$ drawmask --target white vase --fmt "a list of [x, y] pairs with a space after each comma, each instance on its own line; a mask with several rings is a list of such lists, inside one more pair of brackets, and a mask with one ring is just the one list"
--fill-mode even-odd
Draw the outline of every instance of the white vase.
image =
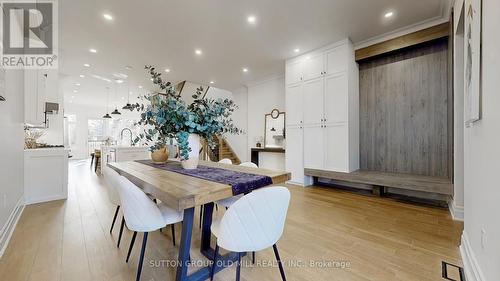
[[181, 161], [182, 167], [185, 169], [196, 169], [198, 165], [199, 161], [200, 141], [200, 136], [197, 134], [190, 134], [188, 138], [188, 146], [189, 146], [191, 150], [189, 153], [189, 159]]

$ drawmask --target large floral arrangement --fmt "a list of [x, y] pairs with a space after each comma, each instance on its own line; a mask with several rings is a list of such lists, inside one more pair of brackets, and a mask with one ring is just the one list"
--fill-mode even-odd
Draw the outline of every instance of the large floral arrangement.
[[189, 134], [196, 134], [205, 139], [210, 147], [213, 148], [217, 145], [217, 136], [222, 136], [227, 133], [233, 134], [237, 134], [241, 131], [234, 125], [231, 115], [237, 107], [235, 103], [229, 99], [208, 99], [203, 96], [204, 90], [201, 85], [192, 96], [194, 100], [191, 104], [187, 104], [176, 91], [174, 86], [171, 82], [167, 82], [162, 79], [161, 73], [151, 66], [145, 67], [151, 77], [153, 82], [160, 90], [158, 93], [146, 95], [142, 97], [144, 103], [135, 105], [136, 110], [141, 111], [141, 118], [138, 124], [144, 126], [144, 132], [140, 134], [134, 141], [136, 143], [142, 140], [149, 146], [151, 150], [156, 150], [167, 144], [169, 139], [176, 139], [179, 147], [181, 160], [188, 160], [191, 149], [189, 146], [188, 139]]

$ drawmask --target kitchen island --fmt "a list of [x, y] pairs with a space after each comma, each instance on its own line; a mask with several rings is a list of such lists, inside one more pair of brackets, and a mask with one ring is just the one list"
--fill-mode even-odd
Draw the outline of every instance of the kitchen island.
[[60, 148], [48, 148], [24, 149], [24, 197], [26, 205], [57, 200], [66, 199], [68, 187], [68, 158], [69, 150], [62, 147]]

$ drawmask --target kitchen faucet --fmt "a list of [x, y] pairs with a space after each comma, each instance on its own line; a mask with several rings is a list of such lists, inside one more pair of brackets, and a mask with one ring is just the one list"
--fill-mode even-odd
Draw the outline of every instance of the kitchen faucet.
[[123, 136], [124, 131], [129, 131], [130, 135], [130, 145], [132, 146], [136, 145], [133, 142], [133, 138], [131, 129], [127, 128], [125, 128], [121, 130], [120, 137], [122, 143], [123, 145], [123, 138], [124, 134]]

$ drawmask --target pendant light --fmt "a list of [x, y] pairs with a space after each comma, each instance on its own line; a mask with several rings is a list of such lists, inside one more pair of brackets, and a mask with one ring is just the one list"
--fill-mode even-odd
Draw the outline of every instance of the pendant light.
[[106, 87], [107, 93], [106, 111], [106, 113], [102, 118], [109, 119], [113, 118], [109, 115], [108, 111], [109, 101], [109, 87]]
[[123, 107], [122, 108], [122, 109], [127, 110], [133, 111], [134, 110], [134, 106], [130, 103], [130, 91], [128, 80], [127, 82], [127, 104]]
[[[121, 114], [118, 110], [116, 105], [115, 108], [113, 112], [110, 113], [113, 115], [121, 115]], [[114, 93], [113, 98], [117, 97], [116, 96], [116, 86], [115, 89], [115, 95]]]

